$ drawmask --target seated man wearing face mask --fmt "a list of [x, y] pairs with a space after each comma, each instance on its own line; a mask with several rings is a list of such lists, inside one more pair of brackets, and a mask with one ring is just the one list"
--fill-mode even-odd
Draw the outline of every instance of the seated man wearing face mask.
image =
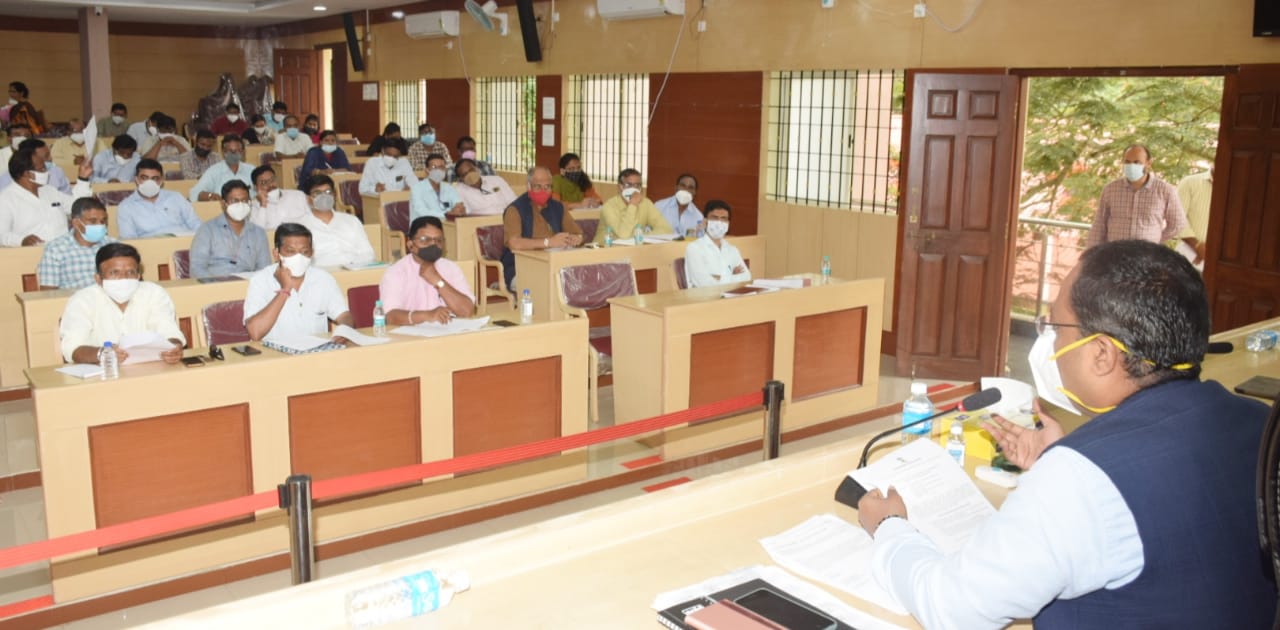
[[[482, 176], [493, 176], [498, 174], [488, 162], [478, 158], [475, 139], [469, 136], [463, 136], [456, 142], [456, 147], [459, 152], [459, 160], [464, 159], [471, 160], [476, 168]], [[449, 172], [456, 175], [456, 170], [457, 162]], [[460, 181], [457, 178], [450, 181]]]
[[141, 146], [148, 141], [149, 137], [158, 135], [157, 122], [167, 116], [162, 112], [158, 111], [154, 111], [147, 119], [138, 121], [130, 125], [126, 133], [135, 140], [137, 146]]
[[308, 182], [307, 191], [312, 209], [297, 222], [308, 229], [313, 237], [314, 251], [314, 264], [323, 267], [335, 267], [343, 265], [359, 265], [374, 262], [375, 254], [362, 223], [353, 215], [334, 211], [336, 203], [336, 191], [333, 180], [325, 175], [315, 175]]
[[311, 138], [301, 131], [297, 116], [289, 115], [285, 118], [283, 132], [277, 133], [274, 143], [274, 151], [278, 159], [302, 158], [313, 145]]
[[210, 131], [218, 136], [231, 134], [241, 136], [249, 129], [249, 123], [242, 117], [240, 106], [233, 102], [226, 106], [224, 115], [219, 117], [212, 122], [210, 126]]
[[[271, 230], [283, 223], [297, 223], [311, 212], [308, 195], [301, 190], [284, 190], [279, 188], [276, 173], [270, 165], [264, 165], [252, 170], [253, 194], [250, 221], [266, 230]], [[301, 183], [305, 187], [309, 178]]]
[[696, 236], [701, 228], [704, 217], [693, 201], [697, 193], [698, 185], [696, 177], [687, 173], [680, 175], [677, 179], [674, 195], [655, 202], [655, 206], [659, 209], [666, 221], [674, 228], [675, 232], [688, 238]]
[[[99, 362], [98, 353], [106, 341], [118, 346], [121, 337], [133, 333], [152, 332], [167, 340], [173, 345], [160, 354], [165, 363], [176, 363], [181, 359], [185, 338], [177, 324], [173, 302], [163, 288], [152, 282], [140, 281], [142, 269], [140, 255], [133, 246], [123, 243], [111, 243], [100, 248], [95, 257], [96, 270], [95, 283], [78, 290], [67, 301], [59, 328], [61, 350], [64, 360], [70, 363], [95, 364]], [[127, 349], [116, 347], [121, 364], [129, 357]]]
[[[6, 148], [10, 153], [0, 158], [0, 164], [7, 165], [13, 151], [24, 146], [34, 149], [47, 146], [45, 142], [31, 137], [30, 129], [24, 126], [14, 126], [10, 130], [12, 145]], [[50, 147], [50, 160], [46, 162], [46, 171], [48, 175], [48, 186], [65, 194], [71, 194], [71, 185], [63, 169], [52, 161], [52, 151]], [[0, 172], [0, 191], [13, 182], [12, 177], [6, 172]], [[76, 162], [78, 168], [84, 161]]]
[[177, 192], [164, 190], [165, 181], [163, 168], [159, 162], [151, 159], [143, 159], [138, 165], [136, 178], [137, 190], [119, 203], [118, 216], [118, 230], [121, 239], [147, 238], [166, 235], [193, 234], [201, 223], [190, 202]]
[[419, 134], [418, 140], [410, 146], [408, 155], [411, 166], [415, 170], [426, 168], [427, 158], [432, 155], [440, 155], [446, 162], [446, 172], [452, 170], [453, 162], [446, 144], [439, 140], [435, 129], [429, 122], [420, 125], [418, 129]]
[[410, 216], [411, 220], [424, 216], [432, 216], [442, 220], [456, 209], [462, 206], [462, 201], [457, 188], [446, 181], [446, 162], [443, 156], [433, 154], [426, 159], [428, 177], [412, 186], [410, 190]]
[[70, 129], [69, 135], [55, 140], [51, 146], [51, 157], [54, 162], [71, 163], [78, 166], [86, 159], [88, 150], [85, 145], [84, 124], [79, 118], [73, 118], [68, 121]]
[[107, 234], [107, 211], [104, 205], [92, 196], [74, 200], [71, 211], [72, 225], [70, 230], [46, 243], [37, 268], [38, 283], [41, 290], [68, 289], [79, 289], [94, 283], [94, 275], [96, 271], [96, 254], [101, 247], [117, 241]]
[[177, 128], [176, 121], [171, 117], [165, 115], [155, 121], [156, 135], [150, 135], [141, 145], [139, 150], [145, 158], [163, 162], [178, 162], [182, 155], [192, 150], [186, 139], [177, 134]]
[[299, 173], [299, 190], [305, 187], [306, 183], [310, 176], [317, 173], [329, 175], [338, 170], [347, 171], [352, 168], [345, 152], [339, 147], [337, 133], [332, 130], [325, 130], [319, 134], [320, 144], [309, 149], [307, 153]]
[[128, 107], [123, 103], [117, 102], [112, 104], [110, 116], [101, 118], [97, 120], [97, 137], [102, 138], [119, 136], [127, 134], [130, 126], [128, 119]]
[[352, 325], [353, 321], [344, 294], [333, 276], [323, 269], [312, 265], [312, 235], [305, 226], [285, 222], [276, 229], [274, 246], [277, 263], [258, 271], [250, 280], [244, 303], [245, 325], [251, 339], [272, 342], [289, 336], [324, 334], [331, 323]]
[[636, 232], [660, 234], [672, 234], [673, 230], [653, 203], [643, 194], [641, 173], [635, 169], [628, 168], [620, 172], [618, 181], [620, 194], [606, 201], [601, 209], [600, 222], [595, 239], [596, 244], [604, 245], [607, 231], [611, 230], [615, 239], [632, 239]]
[[463, 203], [453, 207], [448, 214], [452, 216], [465, 216], [500, 215], [517, 197], [504, 179], [498, 176], [483, 176], [472, 160], [463, 158], [455, 164], [455, 172], [459, 181], [455, 188]]
[[410, 325], [428, 322], [447, 323], [451, 316], [470, 317], [475, 311], [475, 298], [461, 268], [455, 263], [443, 257], [446, 245], [442, 222], [437, 217], [425, 216], [414, 220], [410, 226], [408, 248], [409, 254], [388, 268], [380, 283], [380, 298], [386, 313], [387, 323], [393, 325]]
[[750, 281], [752, 276], [737, 248], [725, 239], [730, 223], [731, 207], [722, 200], [710, 200], [706, 207], [706, 226], [704, 236], [690, 243], [686, 249], [686, 276], [690, 288]]
[[112, 142], [111, 148], [98, 153], [92, 160], [92, 183], [121, 183], [133, 181], [136, 175], [136, 168], [140, 158], [136, 150], [138, 145], [130, 135], [116, 136]]
[[577, 247], [582, 244], [583, 236], [581, 228], [562, 204], [552, 198], [552, 173], [545, 167], [533, 167], [528, 172], [526, 193], [518, 197], [506, 210], [503, 215], [504, 235], [504, 249], [501, 260], [504, 268], [504, 278], [509, 289], [515, 291], [516, 261], [513, 251]]
[[244, 162], [244, 143], [239, 137], [229, 135], [224, 137], [221, 143], [222, 161], [213, 165], [203, 174], [189, 193], [189, 201], [214, 201], [221, 200], [221, 190], [225, 184], [233, 179], [241, 181], [252, 187], [252, 178], [253, 168]]
[[366, 163], [360, 179], [359, 188], [360, 195], [375, 196], [384, 191], [401, 191], [409, 189], [419, 182], [408, 160], [403, 157], [408, 149], [404, 139], [395, 138], [386, 141], [383, 146], [381, 156], [370, 158]]
[[202, 128], [197, 133], [195, 147], [190, 151], [181, 155], [179, 163], [184, 180], [197, 180], [212, 166], [222, 161], [221, 155], [213, 150], [217, 138], [213, 133]]
[[260, 227], [246, 221], [251, 211], [249, 187], [239, 180], [232, 180], [223, 185], [222, 196], [223, 213], [201, 225], [192, 240], [190, 251], [190, 275], [194, 278], [226, 276], [236, 273], [256, 271], [269, 265], [271, 261], [266, 232]]
[[70, 196], [49, 185], [48, 148], [39, 140], [28, 140], [23, 143], [8, 163], [8, 172], [13, 181], [0, 192], [0, 246], [9, 247], [38, 245], [64, 234], [67, 230], [67, 221], [76, 198], [91, 196], [93, 190], [88, 180], [93, 168], [86, 162], [80, 165], [79, 178]]
[[959, 550], [946, 556], [908, 521], [910, 507], [895, 490], [870, 492], [859, 502], [859, 522], [875, 539], [871, 566], [876, 580], [928, 628], [999, 628], [1018, 618], [1034, 618], [1036, 630], [1112, 628], [1270, 628], [1276, 612], [1276, 589], [1260, 555], [1254, 497], [1258, 448], [1269, 409], [1259, 402], [1230, 393], [1217, 382], [1199, 380], [1210, 331], [1210, 312], [1202, 277], [1184, 257], [1156, 243], [1124, 239], [1089, 248], [1063, 282], [1048, 318], [1036, 321], [1040, 335], [1029, 355], [1039, 397], [1074, 412], [1086, 409], [1091, 418], [1065, 438], [1061, 426], [1036, 405], [1043, 429], [1025, 429], [1000, 420], [987, 427], [1010, 459], [1026, 471], [1002, 505]]

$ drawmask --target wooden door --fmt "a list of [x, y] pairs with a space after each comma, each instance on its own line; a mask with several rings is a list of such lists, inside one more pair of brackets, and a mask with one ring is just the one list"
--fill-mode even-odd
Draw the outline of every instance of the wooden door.
[[318, 50], [302, 50], [276, 49], [274, 53], [276, 74], [274, 78], [276, 95], [276, 100], [282, 101], [288, 105], [290, 113], [298, 115], [300, 124], [307, 114], [320, 114], [323, 108], [322, 93], [322, 76], [321, 72], [322, 52]]
[[1214, 186], [1207, 239], [1205, 277], [1212, 316], [1213, 330], [1217, 332], [1280, 316], [1280, 65], [1240, 66], [1239, 72], [1225, 77], [1221, 126], [1214, 173]]
[[912, 72], [908, 74], [907, 113], [911, 133], [905, 154], [907, 185], [900, 212], [897, 332], [897, 371], [899, 375], [970, 380], [1002, 373], [1008, 343], [1010, 286], [1017, 137], [1018, 78], [1000, 74], [958, 74]]

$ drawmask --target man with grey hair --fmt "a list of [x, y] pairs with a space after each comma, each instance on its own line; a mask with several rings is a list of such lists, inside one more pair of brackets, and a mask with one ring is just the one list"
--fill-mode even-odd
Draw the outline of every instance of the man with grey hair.
[[504, 251], [502, 257], [505, 278], [508, 287], [513, 287], [515, 272], [515, 261], [513, 250], [523, 250], [576, 247], [582, 244], [583, 236], [581, 228], [567, 212], [562, 204], [551, 197], [552, 185], [552, 174], [546, 167], [536, 166], [528, 170], [527, 191], [516, 199], [504, 212]]
[[1187, 218], [1174, 186], [1155, 176], [1151, 171], [1152, 156], [1147, 146], [1140, 144], [1134, 144], [1127, 147], [1123, 155], [1123, 177], [1109, 183], [1103, 188], [1091, 228], [1087, 236], [1087, 247], [1107, 242], [1134, 239], [1160, 243], [1172, 239], [1187, 227]]

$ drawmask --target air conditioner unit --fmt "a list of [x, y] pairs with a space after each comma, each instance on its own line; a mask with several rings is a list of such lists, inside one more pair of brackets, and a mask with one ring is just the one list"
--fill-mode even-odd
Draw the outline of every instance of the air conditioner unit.
[[666, 15], [685, 15], [685, 0], [597, 0], [597, 10], [600, 16], [607, 20], [624, 20], [660, 17]]
[[459, 11], [437, 11], [432, 12], [408, 15], [404, 18], [406, 33], [411, 39], [422, 39], [455, 36], [459, 35]]

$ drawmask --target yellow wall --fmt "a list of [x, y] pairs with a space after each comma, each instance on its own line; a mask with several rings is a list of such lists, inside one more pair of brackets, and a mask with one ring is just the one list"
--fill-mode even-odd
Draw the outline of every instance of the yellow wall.
[[14, 31], [0, 31], [0, 59], [4, 59], [1, 83], [7, 84], [12, 81], [22, 81], [28, 86], [32, 103], [43, 110], [48, 120], [61, 120], [80, 116], [81, 102], [79, 36], [73, 33], [49, 33]]

